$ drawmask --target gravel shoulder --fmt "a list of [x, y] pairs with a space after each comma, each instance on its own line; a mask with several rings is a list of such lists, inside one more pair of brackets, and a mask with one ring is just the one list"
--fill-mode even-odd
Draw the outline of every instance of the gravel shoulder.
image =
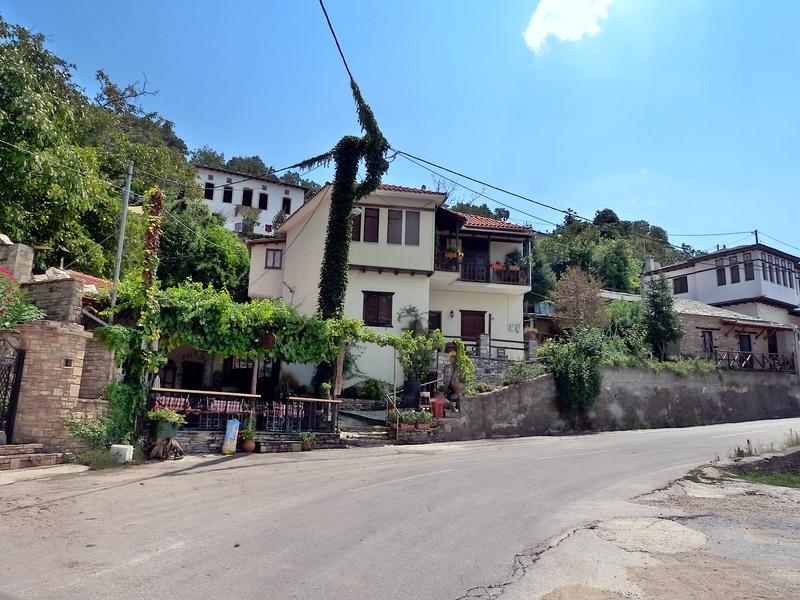
[[[732, 478], [719, 468], [709, 466], [695, 471], [665, 488], [637, 498], [621, 508], [620, 517], [595, 522], [569, 532], [532, 553], [528, 566], [494, 595], [506, 599], [547, 600], [606, 600], [639, 599], [653, 600], [734, 598], [741, 600], [797, 598], [800, 587], [800, 489], [764, 485]], [[625, 513], [638, 515], [643, 507], [649, 509], [650, 516], [627, 517]]]

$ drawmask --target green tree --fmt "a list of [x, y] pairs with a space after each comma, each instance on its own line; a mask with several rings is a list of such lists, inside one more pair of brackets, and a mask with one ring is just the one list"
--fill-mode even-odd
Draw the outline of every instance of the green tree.
[[593, 221], [594, 225], [603, 225], [617, 223], [621, 222], [617, 214], [611, 209], [607, 208], [600, 210], [596, 211], [594, 220]]
[[668, 281], [663, 275], [651, 278], [647, 283], [644, 304], [644, 320], [647, 332], [647, 340], [650, 344], [655, 355], [662, 360], [666, 359], [668, 345], [681, 339], [684, 335], [684, 331], [678, 315], [674, 310], [672, 293]]
[[251, 156], [235, 156], [228, 160], [225, 167], [231, 170], [249, 175], [262, 177], [274, 173], [274, 168], [266, 165], [264, 161], [257, 155]]
[[595, 274], [602, 280], [605, 287], [616, 291], [629, 292], [633, 291], [637, 280], [636, 278], [639, 268], [639, 263], [634, 259], [631, 246], [625, 239], [615, 239], [606, 241], [596, 247], [596, 257], [592, 266]]
[[101, 271], [105, 262], [103, 249], [94, 239], [83, 218], [99, 199], [107, 198], [111, 191], [99, 175], [96, 152], [75, 143], [74, 136], [87, 107], [85, 98], [71, 79], [71, 66], [44, 47], [44, 37], [0, 19], [0, 137], [5, 143], [0, 144], [0, 230], [16, 241], [50, 247], [51, 251], [39, 253], [37, 260], [54, 262], [66, 251], [68, 257], [74, 257], [79, 266]]
[[607, 319], [604, 309], [604, 302], [600, 296], [602, 288], [599, 282], [577, 267], [569, 267], [562, 277], [557, 283], [552, 295], [556, 311], [555, 316], [563, 328], [596, 327], [603, 325]]
[[214, 150], [208, 146], [203, 146], [192, 151], [190, 155], [190, 160], [192, 164], [222, 169], [226, 168], [226, 162], [223, 154]]
[[249, 261], [247, 249], [236, 234], [225, 228], [222, 219], [211, 212], [201, 200], [172, 200], [166, 208], [167, 215], [163, 220], [163, 227], [159, 257], [160, 261], [158, 275], [166, 287], [175, 287], [190, 279], [195, 282], [211, 285], [216, 289], [227, 289], [235, 299], [245, 300], [247, 296]]
[[531, 252], [528, 258], [531, 266], [531, 290], [527, 295], [528, 302], [540, 302], [548, 299], [556, 284], [556, 278], [548, 262], [546, 262], [544, 255], [538, 243], [533, 243], [531, 246]]

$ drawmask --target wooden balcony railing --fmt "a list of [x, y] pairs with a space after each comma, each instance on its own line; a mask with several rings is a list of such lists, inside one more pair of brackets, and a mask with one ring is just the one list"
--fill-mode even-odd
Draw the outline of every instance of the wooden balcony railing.
[[717, 368], [724, 370], [751, 371], [766, 371], [795, 373], [797, 366], [794, 354], [769, 353], [765, 354], [761, 353], [734, 351], [714, 351], [714, 360]]
[[341, 400], [298, 397], [285, 397], [275, 401], [265, 401], [259, 395], [201, 390], [189, 390], [173, 388], [152, 388], [148, 404], [149, 408], [170, 408], [186, 416], [187, 423], [183, 428], [202, 430], [224, 430], [228, 419], [236, 418], [244, 425], [252, 412], [254, 413], [257, 431], [289, 433], [302, 431], [333, 432], [338, 431], [338, 407]]

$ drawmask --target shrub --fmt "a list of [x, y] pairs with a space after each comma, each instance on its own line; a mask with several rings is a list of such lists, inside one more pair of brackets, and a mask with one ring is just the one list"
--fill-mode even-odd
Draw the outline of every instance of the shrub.
[[464, 385], [464, 389], [467, 394], [473, 393], [474, 377], [474, 366], [471, 360], [467, 354], [465, 346], [463, 342], [460, 338], [456, 338], [453, 343], [455, 347], [455, 351], [451, 355], [455, 367], [458, 372], [459, 379]]
[[596, 328], [577, 328], [571, 332], [567, 339], [559, 341], [549, 341], [542, 345], [540, 355], [554, 375], [557, 392], [558, 407], [563, 416], [577, 421], [586, 414], [601, 391], [602, 379], [601, 367], [603, 342], [602, 332]]
[[78, 418], [73, 416], [70, 416], [65, 419], [65, 424], [69, 432], [70, 437], [83, 440], [94, 450], [104, 450], [108, 448], [110, 444], [109, 439], [109, 420], [104, 418], [102, 419], [91, 419], [87, 417]]
[[543, 364], [520, 360], [516, 361], [511, 361], [508, 366], [503, 372], [501, 376], [501, 384], [507, 386], [522, 383], [536, 378], [547, 372], [546, 368]]
[[152, 422], [163, 422], [173, 424], [182, 425], [186, 423], [186, 420], [184, 416], [169, 408], [162, 408], [160, 409], [148, 411], [147, 416], [148, 420]]
[[432, 423], [433, 417], [432, 413], [427, 411], [422, 411], [417, 413], [416, 419], [416, 423], [428, 424]]
[[145, 403], [146, 395], [144, 388], [142, 387], [116, 381], [112, 381], [104, 390], [103, 397], [108, 403], [108, 441], [112, 443], [134, 444], [137, 440], [137, 433], [135, 427], [136, 418], [140, 413]]
[[25, 321], [42, 319], [46, 316], [44, 312], [32, 304], [26, 301], [25, 297], [18, 284], [13, 278], [10, 272], [0, 268], [0, 329], [9, 329], [16, 325]]
[[475, 393], [484, 393], [492, 391], [495, 387], [490, 384], [486, 382], [482, 381], [475, 384], [474, 389]]
[[377, 379], [369, 378], [357, 386], [356, 391], [357, 397], [361, 399], [379, 400], [383, 399], [389, 388], [389, 384]]
[[399, 422], [402, 424], [415, 424], [417, 421], [417, 411], [411, 410], [404, 410], [399, 412]]
[[107, 449], [96, 449], [76, 455], [72, 460], [75, 464], [79, 464], [87, 466], [92, 470], [100, 470], [109, 468], [113, 468], [121, 466], [115, 457], [111, 455]]

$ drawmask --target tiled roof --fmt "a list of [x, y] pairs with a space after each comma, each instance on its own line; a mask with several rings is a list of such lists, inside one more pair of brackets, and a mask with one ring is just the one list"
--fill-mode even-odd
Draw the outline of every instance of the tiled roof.
[[444, 196], [445, 193], [433, 190], [396, 185], [388, 184], [379, 184], [377, 189], [387, 191], [401, 192], [421, 194], [437, 195]]
[[86, 285], [94, 285], [99, 290], [106, 289], [110, 289], [112, 284], [111, 281], [93, 276], [73, 270], [66, 270], [66, 271], [72, 279], [76, 280]]
[[455, 213], [466, 219], [465, 227], [473, 227], [481, 229], [490, 229], [511, 231], [526, 232], [531, 231], [528, 227], [478, 215], [466, 213], [457, 212]]
[[728, 320], [749, 321], [756, 323], [768, 323], [767, 321], [741, 313], [709, 305], [696, 300], [675, 298], [673, 301], [673, 307], [676, 312], [680, 314], [690, 314], [715, 317]]

